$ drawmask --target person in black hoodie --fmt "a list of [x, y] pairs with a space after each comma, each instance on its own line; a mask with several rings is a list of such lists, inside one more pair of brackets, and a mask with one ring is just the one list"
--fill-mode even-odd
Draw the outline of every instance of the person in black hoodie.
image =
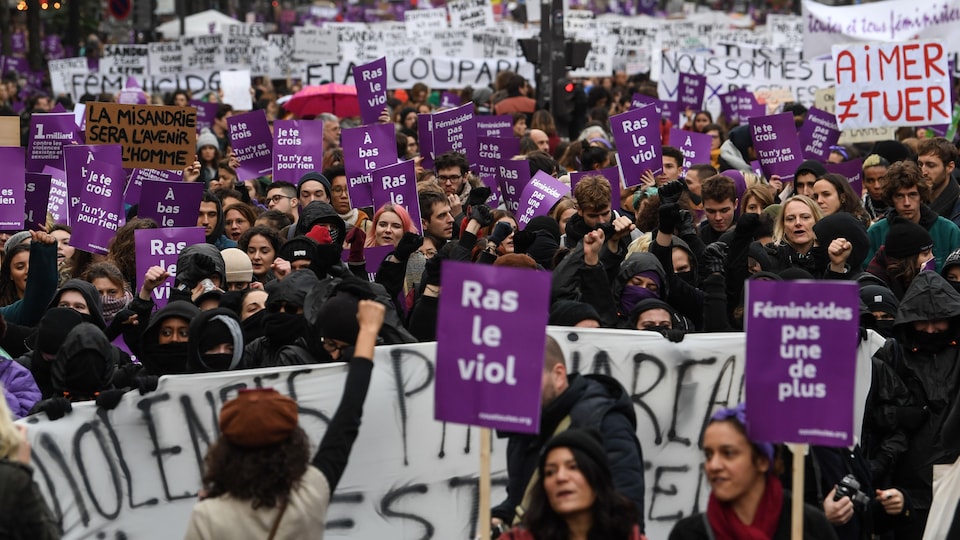
[[50, 303], [48, 308], [70, 308], [80, 313], [85, 322], [91, 323], [101, 330], [106, 330], [106, 324], [102, 314], [100, 295], [94, 286], [90, 283], [80, 279], [70, 279], [59, 289]]
[[28, 344], [32, 346], [32, 350], [15, 360], [30, 370], [41, 392], [41, 398], [46, 399], [54, 396], [51, 371], [52, 363], [70, 331], [84, 321], [79, 312], [69, 308], [51, 308], [41, 319], [35, 334], [28, 339]]
[[223, 307], [203, 312], [196, 316], [190, 324], [187, 360], [187, 372], [192, 373], [200, 373], [233, 370], [247, 367], [244, 357], [243, 336], [239, 321], [231, 310]]
[[187, 359], [189, 336], [189, 326], [193, 319], [200, 314], [200, 310], [193, 304], [186, 301], [178, 300], [169, 303], [151, 316], [138, 344], [138, 356], [147, 374], [155, 376], [187, 373]]
[[251, 363], [250, 367], [271, 367], [280, 365], [279, 354], [281, 348], [295, 344], [305, 347], [304, 336], [307, 327], [306, 320], [303, 314], [306, 295], [319, 281], [313, 272], [305, 269], [292, 272], [281, 281], [273, 282], [267, 285], [268, 297], [265, 308], [266, 313], [262, 320], [264, 335], [249, 343], [244, 350]]

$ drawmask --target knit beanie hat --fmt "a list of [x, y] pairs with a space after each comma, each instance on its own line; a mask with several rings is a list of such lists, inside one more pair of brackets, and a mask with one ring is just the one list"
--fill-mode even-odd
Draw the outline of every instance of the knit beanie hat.
[[292, 262], [300, 260], [309, 260], [312, 266], [317, 260], [317, 242], [311, 238], [305, 237], [294, 237], [283, 244], [280, 250], [279, 256], [285, 260]]
[[949, 268], [955, 266], [960, 265], [960, 249], [957, 249], [948, 255], [948, 256], [944, 262], [941, 271], [941, 275], [946, 278]]
[[199, 353], [202, 355], [222, 344], [234, 344], [233, 336], [230, 330], [225, 323], [213, 317], [207, 324], [203, 331], [199, 341]]
[[928, 231], [924, 227], [896, 215], [892, 220], [884, 243], [886, 256], [893, 258], [901, 259], [917, 255], [922, 252], [933, 247], [933, 241]]
[[847, 212], [837, 212], [823, 218], [813, 225], [813, 231], [820, 246], [829, 246], [832, 241], [842, 237], [852, 244], [852, 250], [847, 262], [850, 268], [860, 268], [870, 248], [870, 241], [864, 226], [851, 214]]
[[36, 336], [36, 345], [42, 353], [56, 355], [71, 330], [83, 322], [82, 316], [75, 310], [68, 308], [51, 308], [44, 314], [39, 323]]
[[585, 320], [594, 320], [600, 323], [600, 316], [594, 307], [589, 304], [582, 302], [570, 300], [557, 300], [551, 305], [548, 322], [549, 325], [566, 326], [573, 326]]
[[316, 320], [320, 336], [324, 338], [335, 339], [347, 343], [355, 343], [359, 330], [359, 324], [355, 316], [360, 299], [351, 294], [341, 292], [325, 301], [318, 311]]
[[238, 396], [223, 405], [219, 418], [219, 424], [222, 435], [227, 441], [238, 446], [250, 448], [259, 448], [277, 444], [287, 440], [298, 426], [298, 415], [297, 402], [271, 388], [262, 389], [243, 389], [239, 391]]
[[198, 152], [203, 148], [207, 146], [212, 146], [218, 149], [220, 148], [218, 139], [212, 132], [209, 128], [204, 128], [203, 130], [197, 138], [197, 144], [196, 148]]
[[329, 180], [322, 174], [319, 172], [313, 171], [305, 174], [298, 180], [297, 191], [298, 197], [304, 183], [308, 181], [316, 181], [322, 184], [326, 192], [327, 198], [329, 201], [331, 198], [331, 186]]
[[542, 478], [546, 459], [552, 450], [558, 448], [567, 448], [584, 456], [596, 463], [601, 471], [605, 471], [607, 475], [611, 475], [607, 454], [602, 444], [602, 435], [594, 429], [570, 428], [560, 433], [549, 440], [543, 448], [540, 455], [539, 469]]
[[896, 297], [889, 288], [879, 285], [867, 285], [862, 288], [860, 292], [861, 299], [871, 312], [877, 311], [889, 314], [895, 316], [898, 310], [899, 302]]
[[806, 160], [801, 163], [799, 167], [795, 170], [794, 179], [798, 176], [805, 173], [811, 173], [817, 178], [819, 178], [827, 173], [825, 166], [820, 162], [816, 160]]
[[31, 233], [28, 231], [20, 231], [10, 236], [3, 246], [3, 251], [8, 252], [14, 247], [31, 238]]
[[221, 251], [221, 255], [224, 261], [226, 278], [227, 283], [249, 283], [252, 279], [252, 264], [248, 255], [238, 248], [226, 248]]
[[548, 216], [537, 216], [530, 220], [524, 230], [533, 233], [542, 230], [547, 232], [559, 243], [561, 236], [559, 224], [556, 220]]

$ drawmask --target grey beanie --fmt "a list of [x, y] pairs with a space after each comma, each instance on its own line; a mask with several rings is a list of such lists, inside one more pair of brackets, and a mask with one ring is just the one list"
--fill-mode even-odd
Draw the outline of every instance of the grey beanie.
[[20, 231], [10, 236], [6, 242], [4, 243], [3, 250], [5, 253], [10, 251], [14, 247], [27, 240], [31, 239], [31, 233], [28, 231]]

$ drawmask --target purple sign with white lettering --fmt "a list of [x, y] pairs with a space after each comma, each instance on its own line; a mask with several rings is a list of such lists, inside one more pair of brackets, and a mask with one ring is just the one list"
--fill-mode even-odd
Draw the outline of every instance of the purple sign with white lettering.
[[418, 114], [417, 123], [419, 153], [422, 158], [421, 165], [424, 169], [433, 169], [434, 147], [433, 148], [432, 114]]
[[701, 110], [706, 87], [706, 76], [681, 72], [679, 75], [678, 94], [678, 102], [681, 109], [691, 109], [696, 112]]
[[275, 120], [274, 125], [273, 158], [273, 181], [285, 181], [297, 185], [301, 177], [308, 172], [321, 170], [323, 161], [323, 122], [314, 120]]
[[512, 115], [496, 115], [494, 116], [482, 116], [476, 117], [476, 130], [479, 137], [501, 137], [503, 138], [514, 137]]
[[205, 128], [212, 129], [218, 108], [218, 103], [210, 103], [197, 100], [190, 100], [189, 105], [197, 109], [196, 120], [197, 133], [199, 133]]
[[660, 118], [654, 107], [644, 107], [616, 115], [610, 119], [611, 131], [615, 140], [625, 186], [630, 187], [642, 184], [642, 174], [648, 170], [655, 176], [663, 171], [662, 156], [662, 148], [660, 134]]
[[394, 124], [373, 124], [344, 130], [342, 131], [342, 141], [344, 152], [344, 165], [347, 177], [348, 187], [352, 207], [356, 208], [373, 205], [371, 185], [373, 180], [372, 173], [376, 169], [395, 164], [398, 160]]
[[[71, 145], [63, 147], [65, 169], [71, 208], [76, 208], [81, 199], [81, 194], [87, 191], [106, 197], [112, 197], [114, 189], [123, 190], [124, 183], [116, 184], [102, 188], [97, 184], [89, 184], [88, 179], [90, 175], [89, 164], [95, 161], [105, 162], [122, 168], [122, 150], [120, 145], [108, 145]], [[121, 179], [125, 182], [126, 178], [125, 173]], [[68, 224], [73, 225], [72, 217]], [[97, 192], [103, 188], [102, 194]]]
[[47, 211], [55, 223], [67, 224], [69, 219], [68, 188], [66, 178], [66, 174], [63, 170], [56, 168], [47, 166], [43, 169], [42, 174], [51, 176], [51, 182], [48, 200]]
[[231, 116], [227, 119], [229, 137], [234, 154], [240, 163], [237, 170], [238, 182], [272, 174], [272, 135], [263, 109], [250, 112]]
[[862, 197], [863, 181], [863, 160], [860, 158], [855, 158], [848, 161], [839, 163], [824, 163], [828, 172], [839, 174], [845, 177], [858, 197]]
[[712, 139], [710, 135], [690, 131], [671, 128], [670, 133], [671, 146], [678, 148], [683, 154], [683, 163], [681, 163], [681, 174], [685, 175], [692, 165], [701, 164], [710, 164], [711, 160], [710, 152]]
[[478, 175], [485, 185], [496, 185], [496, 179], [498, 175], [498, 166], [503, 160], [507, 160], [520, 153], [519, 139], [515, 137], [486, 137], [480, 136], [478, 140], [479, 151], [477, 161]]
[[142, 187], [139, 202], [138, 217], [154, 219], [161, 227], [190, 227], [196, 225], [204, 186], [199, 182], [171, 182], [155, 180], [145, 180]]
[[363, 124], [376, 124], [379, 118], [387, 104], [387, 65], [385, 56], [377, 60], [363, 65], [353, 67], [353, 75], [357, 90], [357, 96], [359, 101], [362, 120]]
[[385, 204], [399, 205], [406, 209], [418, 231], [422, 234], [422, 226], [418, 195], [416, 185], [416, 175], [415, 164], [413, 160], [408, 160], [385, 167], [377, 169], [373, 171], [372, 193], [374, 206], [378, 209]]
[[750, 118], [749, 126], [755, 152], [762, 168], [764, 175], [769, 178], [774, 175], [779, 175], [784, 185], [792, 181], [796, 169], [803, 160], [801, 148], [794, 121], [793, 114], [788, 112], [775, 115]]
[[432, 115], [433, 147], [434, 156], [438, 156], [450, 150], [464, 154], [471, 165], [476, 163], [478, 152], [478, 147], [473, 104], [469, 103], [463, 106], [435, 113]]
[[25, 173], [25, 192], [24, 221], [23, 230], [37, 230], [46, 227], [46, 217], [48, 201], [50, 194], [51, 177], [49, 174], [35, 173]]
[[542, 365], [546, 339], [530, 337], [545, 335], [549, 305], [550, 273], [525, 269], [445, 261], [443, 265], [442, 287], [446, 294], [441, 295], [438, 310], [435, 400], [435, 418], [440, 421], [487, 427], [513, 432], [535, 433], [539, 431], [541, 405]]
[[25, 170], [25, 149], [21, 147], [0, 147], [0, 163], [7, 163], [2, 180], [0, 180], [0, 227], [4, 230], [18, 230], [23, 228], [24, 220], [26, 171]]
[[601, 175], [609, 181], [611, 189], [611, 208], [620, 209], [620, 195], [622, 188], [622, 184], [620, 175], [620, 171], [618, 167], [608, 167], [608, 168], [586, 171], [570, 171], [571, 194], [580, 180], [580, 179], [589, 175]]
[[460, 95], [452, 92], [445, 91], [441, 93], [440, 108], [451, 108], [458, 107], [462, 104], [462, 100]]
[[854, 397], [860, 301], [856, 282], [811, 280], [780, 282], [752, 280], [747, 282], [746, 321], [745, 401], [750, 412], [748, 429], [751, 439], [779, 443], [803, 443], [841, 447], [852, 446], [854, 430]]
[[840, 137], [841, 133], [837, 126], [835, 115], [826, 112], [816, 108], [810, 108], [798, 134], [804, 159], [814, 159], [825, 163], [830, 153], [830, 147], [836, 145]]
[[97, 159], [86, 164], [84, 170], [87, 174], [83, 188], [79, 194], [79, 203], [72, 208], [71, 217], [72, 236], [71, 243], [74, 247], [91, 253], [106, 254], [111, 240], [116, 234], [117, 229], [123, 224], [123, 189], [125, 174], [122, 167], [104, 160]]
[[533, 217], [546, 216], [556, 203], [564, 196], [571, 193], [570, 187], [542, 171], [537, 171], [522, 191], [519, 210], [516, 215], [519, 229], [523, 230]]
[[725, 94], [720, 94], [722, 113], [731, 124], [742, 123], [752, 117], [763, 116], [767, 113], [765, 106], [757, 101], [753, 93], [744, 89], [738, 89]]
[[168, 271], [171, 276], [163, 283], [152, 291], [153, 300], [158, 309], [164, 307], [170, 299], [170, 292], [175, 282], [177, 260], [180, 252], [188, 246], [205, 242], [204, 228], [199, 227], [188, 227], [184, 228], [167, 228], [141, 229], [135, 230], [137, 291], [143, 286], [143, 277], [152, 266], [158, 266]]
[[530, 179], [530, 173], [529, 162], [526, 160], [516, 160], [504, 159], [498, 165], [498, 173], [497, 180], [503, 200], [504, 206], [511, 212], [516, 215], [519, 209], [521, 196], [523, 191]]
[[73, 113], [48, 113], [31, 115], [27, 151], [27, 172], [41, 172], [47, 166], [63, 170], [63, 146], [78, 143], [78, 134]]
[[178, 182], [182, 181], [183, 177], [183, 171], [164, 169], [149, 169], [135, 168], [130, 173], [124, 193], [124, 203], [130, 205], [139, 204], [141, 199], [141, 192], [144, 181], [151, 180], [157, 181]]

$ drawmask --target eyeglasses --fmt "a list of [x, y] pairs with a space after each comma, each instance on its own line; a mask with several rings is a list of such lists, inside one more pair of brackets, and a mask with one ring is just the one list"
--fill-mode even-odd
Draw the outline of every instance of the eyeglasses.
[[342, 355], [344, 350], [351, 346], [348, 344], [340, 344], [336, 343], [334, 339], [328, 339], [324, 338], [322, 343], [322, 347], [329, 353], [333, 353], [336, 352]]
[[331, 190], [333, 194], [335, 194], [339, 195], [347, 192], [347, 188], [342, 186], [336, 186], [331, 189]]
[[444, 183], [449, 182], [454, 182], [460, 180], [462, 177], [462, 175], [441, 175], [437, 177], [439, 181]]
[[293, 199], [294, 197], [282, 195], [278, 195], [271, 196], [268, 200], [274, 203], [277, 203], [284, 199]]

